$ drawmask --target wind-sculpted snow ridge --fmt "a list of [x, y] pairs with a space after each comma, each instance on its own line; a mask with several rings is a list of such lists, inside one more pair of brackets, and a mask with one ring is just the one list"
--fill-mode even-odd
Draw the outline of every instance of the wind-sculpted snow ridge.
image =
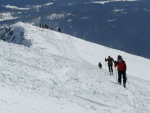
[[0, 39], [6, 42], [18, 44], [21, 44], [25, 46], [30, 47], [31, 45], [31, 41], [24, 38], [24, 29], [21, 24], [17, 25], [16, 25], [4, 28], [3, 33], [2, 31]]
[[[150, 66], [150, 61], [146, 59], [119, 51], [82, 40], [68, 35], [30, 25], [19, 22], [19, 23], [10, 26], [15, 29], [20, 33], [20, 31], [24, 31], [24, 38], [31, 41], [31, 45], [29, 47], [23, 46], [19, 44], [7, 43], [3, 41], [0, 41], [0, 90], [0, 112], [3, 113], [150, 113], [149, 105], [150, 107], [150, 82], [146, 80], [150, 80], [150, 77], [146, 76], [150, 71], [145, 68]], [[117, 79], [116, 77], [117, 73], [115, 68], [113, 77], [108, 74], [107, 65], [105, 65], [104, 58], [110, 55], [115, 59], [119, 53], [122, 55], [126, 62], [128, 67], [127, 71], [128, 79], [127, 85], [127, 89], [123, 88], [123, 86], [117, 84]], [[99, 69], [97, 65], [100, 60], [103, 66], [102, 69]], [[139, 69], [140, 65], [144, 68]], [[139, 79], [143, 76], [143, 80]], [[148, 78], [145, 80], [144, 76]]]

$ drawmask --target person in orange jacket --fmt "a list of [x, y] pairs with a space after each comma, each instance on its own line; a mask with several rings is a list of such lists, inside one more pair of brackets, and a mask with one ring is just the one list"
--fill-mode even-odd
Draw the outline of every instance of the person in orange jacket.
[[122, 56], [118, 55], [117, 61], [115, 61], [115, 67], [119, 68], [118, 69], [118, 81], [121, 85], [121, 79], [123, 74], [123, 84], [125, 88], [126, 86], [126, 78], [127, 80], [126, 75], [126, 70], [127, 68], [126, 63], [123, 59]]

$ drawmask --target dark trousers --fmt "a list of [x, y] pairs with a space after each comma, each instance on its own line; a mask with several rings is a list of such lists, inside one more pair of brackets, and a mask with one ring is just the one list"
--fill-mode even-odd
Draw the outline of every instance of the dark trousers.
[[109, 71], [109, 72], [113, 72], [113, 70], [112, 65], [108, 65]]
[[127, 80], [126, 76], [126, 72], [124, 71], [119, 71], [118, 69], [118, 82], [121, 83], [121, 79], [123, 74], [123, 83], [126, 84], [126, 78]]

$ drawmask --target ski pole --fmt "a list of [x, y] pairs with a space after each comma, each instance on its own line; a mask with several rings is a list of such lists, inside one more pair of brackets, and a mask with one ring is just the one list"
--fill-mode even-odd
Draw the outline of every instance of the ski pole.
[[115, 67], [116, 77], [116, 83], [117, 81], [117, 77], [118, 79], [117, 74], [117, 69]]
[[128, 80], [127, 73], [126, 76], [126, 80], [131, 91], [131, 88]]
[[106, 61], [105, 64], [105, 74], [107, 74], [106, 71]]

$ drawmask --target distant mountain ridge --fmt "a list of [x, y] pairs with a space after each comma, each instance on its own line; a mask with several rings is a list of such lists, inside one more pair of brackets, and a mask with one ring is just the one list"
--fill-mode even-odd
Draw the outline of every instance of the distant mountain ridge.
[[5, 25], [9, 25], [14, 23], [18, 21], [22, 21], [24, 22], [31, 23], [38, 26], [41, 23], [49, 25], [49, 27], [55, 30], [59, 27], [62, 29], [62, 32], [85, 39], [85, 40], [100, 44], [121, 50], [138, 55], [148, 58], [150, 58], [150, 54], [148, 48], [150, 48], [149, 41], [150, 35], [150, 9], [149, 4], [150, 6], [150, 0], [139, 0], [135, 1], [123, 0], [124, 1], [118, 0], [112, 0], [108, 3], [102, 4], [100, 3], [105, 1], [109, 1], [111, 0], [75, 0], [77, 1], [69, 0], [38, 0], [34, 1], [28, 0], [25, 1], [21, 0], [15, 0], [15, 2], [11, 0], [1, 0], [0, 11], [1, 9], [0, 22], [0, 27], [1, 31]]

